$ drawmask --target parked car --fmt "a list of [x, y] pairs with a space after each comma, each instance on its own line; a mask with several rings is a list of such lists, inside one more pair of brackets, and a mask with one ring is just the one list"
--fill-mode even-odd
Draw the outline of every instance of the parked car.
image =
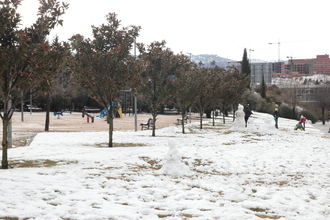
[[30, 111], [31, 110], [35, 112], [42, 111], [42, 108], [40, 108], [36, 106], [26, 105], [24, 109], [26, 111]]

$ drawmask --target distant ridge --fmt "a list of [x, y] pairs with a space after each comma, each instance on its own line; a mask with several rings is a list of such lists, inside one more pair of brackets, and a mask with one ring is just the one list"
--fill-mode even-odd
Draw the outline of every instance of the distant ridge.
[[216, 66], [223, 68], [225, 68], [227, 67], [229, 62], [236, 62], [233, 60], [221, 57], [217, 55], [207, 54], [201, 54], [199, 55], [191, 55], [191, 58], [193, 62], [198, 63], [202, 63], [204, 67], [212, 67], [211, 63], [214, 61]]

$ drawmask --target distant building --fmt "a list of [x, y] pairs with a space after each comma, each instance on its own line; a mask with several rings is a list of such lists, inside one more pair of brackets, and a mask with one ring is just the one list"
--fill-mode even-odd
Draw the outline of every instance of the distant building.
[[307, 75], [319, 74], [323, 74], [330, 75], [330, 60], [329, 55], [325, 54], [327, 55], [317, 55], [317, 57], [313, 59], [293, 59], [289, 60], [287, 64], [285, 64], [285, 73], [295, 73]]
[[274, 66], [273, 63], [270, 63], [265, 62], [261, 63], [252, 63], [250, 64], [251, 70], [251, 83], [252, 85], [259, 84], [261, 83], [263, 78], [264, 78], [264, 82], [267, 84], [271, 84], [272, 79], [272, 75]]
[[[308, 76], [316, 74], [321, 74], [330, 75], [330, 60], [329, 55], [325, 54], [326, 55], [317, 55], [316, 58], [310, 59], [290, 59], [285, 62], [258, 62], [250, 64], [251, 72], [251, 85], [256, 85], [261, 83], [263, 77], [266, 84], [272, 84], [272, 78], [276, 78], [278, 77], [282, 78], [293, 77]], [[241, 65], [239, 61], [234, 62], [229, 62], [227, 66], [235, 66], [240, 72], [241, 68]]]

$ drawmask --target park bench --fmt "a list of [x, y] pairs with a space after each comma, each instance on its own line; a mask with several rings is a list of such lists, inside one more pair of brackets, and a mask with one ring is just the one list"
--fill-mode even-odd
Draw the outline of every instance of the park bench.
[[141, 130], [146, 129], [151, 129], [153, 127], [153, 123], [154, 123], [152, 118], [149, 118], [147, 122], [148, 123], [142, 123], [140, 124], [141, 128]]
[[[188, 115], [186, 115], [183, 120], [185, 122], [183, 123], [188, 123], [188, 119], [189, 119]], [[177, 118], [177, 123], [179, 126], [182, 122], [182, 118]]]

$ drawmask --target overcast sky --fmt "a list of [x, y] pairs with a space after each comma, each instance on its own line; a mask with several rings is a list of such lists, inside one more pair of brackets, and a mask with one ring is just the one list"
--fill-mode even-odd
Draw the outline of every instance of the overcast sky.
[[[175, 53], [210, 54], [215, 54], [219, 56], [241, 61], [244, 48], [255, 50], [250, 54], [252, 59], [259, 59], [269, 61], [278, 60], [278, 44], [267, 44], [280, 42], [280, 56], [282, 60], [286, 60], [288, 55], [294, 58], [312, 58], [319, 54], [330, 54], [330, 0], [66, 0], [71, 5], [63, 17], [64, 25], [53, 30], [62, 40], [66, 40], [74, 34], [78, 33], [91, 38], [91, 25], [99, 25], [105, 22], [105, 16], [110, 12], [116, 12], [123, 25], [138, 25], [142, 27], [138, 41], [146, 43], [157, 41], [166, 40], [168, 45]], [[30, 24], [35, 20], [38, 4], [38, 0], [24, 0], [20, 10], [24, 25]]]

